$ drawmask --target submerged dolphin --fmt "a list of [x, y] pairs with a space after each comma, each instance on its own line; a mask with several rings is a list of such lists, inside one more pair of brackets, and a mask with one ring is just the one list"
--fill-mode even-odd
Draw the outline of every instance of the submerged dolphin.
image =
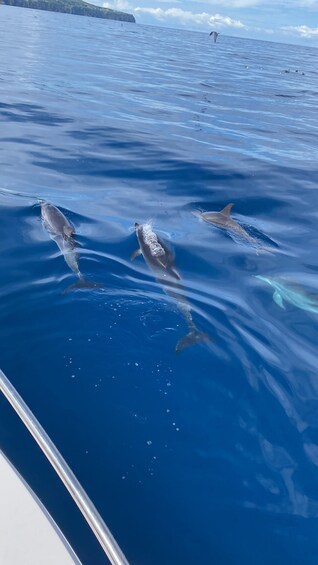
[[213, 37], [214, 42], [218, 41], [217, 40], [217, 36], [218, 38], [219, 33], [215, 31], [211, 31], [209, 35]]
[[255, 247], [259, 247], [258, 241], [253, 237], [237, 222], [231, 217], [231, 210], [234, 204], [231, 203], [226, 206], [219, 212], [210, 212], [192, 211], [193, 215], [197, 216], [208, 223], [212, 224], [217, 227], [225, 230], [231, 235], [237, 236], [246, 241]]
[[174, 259], [174, 255], [171, 251], [153, 230], [150, 224], [142, 224], [135, 223], [135, 228], [138, 241], [140, 246], [131, 256], [131, 260], [142, 254], [146, 262], [150, 268], [156, 275], [157, 281], [163, 284], [165, 292], [176, 300], [178, 308], [183, 315], [188, 325], [189, 333], [179, 340], [176, 345], [176, 351], [179, 352], [188, 347], [196, 343], [211, 340], [208, 335], [198, 330], [193, 321], [191, 311], [191, 307], [187, 299], [177, 291], [184, 290], [180, 282], [181, 278], [175, 267]]
[[285, 309], [284, 300], [296, 307], [309, 312], [318, 313], [318, 296], [311, 296], [305, 289], [288, 282], [280, 278], [267, 277], [260, 275], [256, 275], [257, 278], [269, 284], [274, 289], [273, 298], [274, 302], [281, 308]]
[[102, 286], [92, 281], [88, 281], [84, 278], [79, 269], [78, 256], [75, 250], [76, 242], [74, 238], [75, 232], [75, 228], [58, 208], [51, 204], [41, 200], [41, 213], [42, 223], [52, 239], [56, 242], [67, 264], [74, 273], [78, 276], [79, 281], [69, 286], [64, 292], [77, 289], [86, 288], [94, 288]]

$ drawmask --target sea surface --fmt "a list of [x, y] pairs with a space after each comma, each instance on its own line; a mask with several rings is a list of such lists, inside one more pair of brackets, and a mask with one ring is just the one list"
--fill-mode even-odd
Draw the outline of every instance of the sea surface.
[[[302, 297], [317, 303], [318, 283], [317, 105], [318, 101], [317, 49], [221, 36], [215, 46], [206, 34], [0, 6], [0, 231], [1, 235], [0, 306], [1, 366], [70, 464], [133, 565], [221, 565], [316, 564], [318, 560], [318, 315], [285, 300], [282, 309], [273, 300], [273, 288], [255, 276], [285, 277]], [[0, 401], [1, 447], [25, 477], [75, 546], [84, 565], [102, 565], [106, 560], [58, 481], [3, 397]], [[196, 327], [211, 338], [176, 354], [175, 345], [189, 330], [174, 300], [166, 294], [142, 257], [129, 260], [138, 245], [133, 224], [149, 222], [173, 252]], [[102, 288], [64, 293], [76, 279], [41, 223], [40, 199], [56, 205], [75, 226], [82, 275], [102, 284]], [[217, 211], [234, 202], [233, 217], [254, 239], [238, 237], [199, 220], [191, 211]]]

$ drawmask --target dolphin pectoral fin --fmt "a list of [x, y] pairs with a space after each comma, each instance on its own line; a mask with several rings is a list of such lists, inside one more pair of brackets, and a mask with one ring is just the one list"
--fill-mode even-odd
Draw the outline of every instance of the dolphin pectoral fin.
[[175, 278], [180, 278], [180, 276], [178, 275], [174, 265], [171, 261], [172, 261], [172, 254], [166, 253], [160, 256], [156, 256], [156, 261], [167, 273], [168, 275], [169, 273]]
[[170, 268], [169, 270], [177, 280], [181, 280], [181, 277], [177, 270], [174, 268]]
[[157, 258], [158, 263], [164, 268], [166, 269], [167, 266], [164, 261], [160, 260], [160, 258]]
[[273, 294], [273, 299], [274, 301], [280, 308], [285, 309], [284, 302], [283, 304], [283, 299], [280, 293], [276, 290], [275, 291]]
[[191, 346], [200, 343], [211, 341], [213, 341], [211, 337], [207, 334], [199, 331], [195, 328], [196, 329], [191, 329], [188, 334], [184, 336], [178, 341], [174, 350], [178, 353]]
[[65, 290], [64, 288], [63, 294], [66, 294], [74, 290], [85, 289], [94, 289], [101, 288], [105, 285], [103, 285], [94, 281], [84, 279], [82, 276], [76, 283], [69, 285]]
[[219, 213], [224, 215], [228, 217], [230, 217], [231, 212], [232, 208], [235, 205], [232, 203], [230, 203], [222, 209]]
[[192, 210], [191, 213], [195, 216], [199, 218], [202, 218], [202, 212], [199, 210]]
[[70, 225], [66, 226], [64, 224], [63, 229], [63, 235], [64, 239], [69, 239], [74, 235], [75, 231], [74, 227]]
[[140, 248], [139, 248], [135, 250], [132, 254], [130, 258], [132, 261], [136, 258], [142, 254], [142, 252]]

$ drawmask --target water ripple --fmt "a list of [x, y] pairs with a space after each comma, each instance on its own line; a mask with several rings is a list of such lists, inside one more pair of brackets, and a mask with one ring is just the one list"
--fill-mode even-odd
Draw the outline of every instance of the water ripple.
[[[133, 563], [196, 563], [199, 546], [201, 563], [271, 563], [316, 564], [318, 551], [316, 520], [318, 512], [317, 445], [317, 316], [286, 301], [285, 311], [273, 301], [273, 291], [255, 276], [288, 277], [315, 301], [317, 293], [317, 264], [316, 159], [318, 78], [315, 49], [232, 38], [222, 35], [214, 50], [207, 34], [114, 22], [1, 6], [0, 45], [5, 56], [0, 61], [1, 178], [0, 183], [1, 245], [1, 323], [2, 365], [65, 454]], [[212, 339], [175, 355], [175, 344], [188, 329], [174, 299], [168, 296], [141, 258], [129, 261], [138, 244], [133, 223], [150, 221], [174, 253], [195, 324]], [[102, 558], [62, 498], [41, 463], [29, 463], [30, 446], [4, 410], [2, 447], [25, 473], [60, 525], [72, 536], [84, 563], [102, 564]], [[57, 205], [75, 226], [82, 273], [104, 285], [97, 290], [63, 293], [76, 279], [40, 222], [39, 198]], [[255, 249], [192, 216], [194, 209], [217, 211], [234, 202], [233, 218], [272, 253], [255, 254]]]

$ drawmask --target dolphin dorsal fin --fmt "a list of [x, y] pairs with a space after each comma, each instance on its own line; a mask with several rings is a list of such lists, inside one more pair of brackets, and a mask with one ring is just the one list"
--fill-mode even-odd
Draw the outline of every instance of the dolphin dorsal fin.
[[231, 212], [232, 208], [234, 205], [235, 204], [231, 203], [229, 204], [223, 208], [220, 212], [222, 214], [229, 217]]

